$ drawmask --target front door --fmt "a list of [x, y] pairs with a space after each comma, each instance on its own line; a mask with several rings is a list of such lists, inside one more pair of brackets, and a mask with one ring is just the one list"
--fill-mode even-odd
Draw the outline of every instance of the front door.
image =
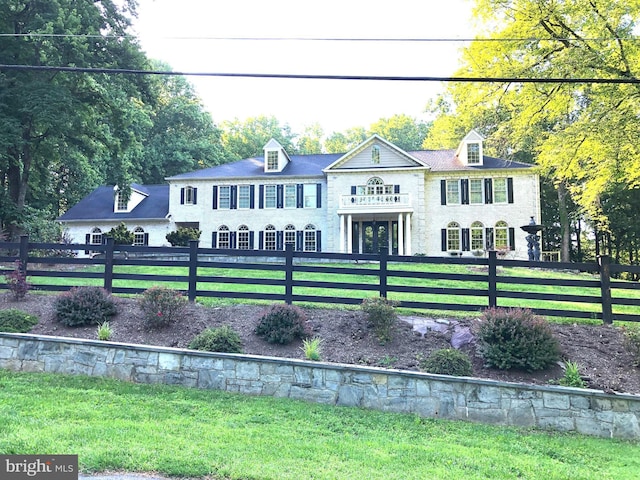
[[379, 253], [381, 249], [388, 249], [389, 243], [389, 239], [388, 222], [381, 223], [373, 222], [363, 222], [363, 253]]

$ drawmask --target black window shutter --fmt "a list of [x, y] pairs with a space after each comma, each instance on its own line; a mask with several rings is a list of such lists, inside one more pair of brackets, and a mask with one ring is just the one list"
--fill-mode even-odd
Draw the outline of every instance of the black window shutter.
[[447, 230], [445, 229], [441, 229], [441, 250], [443, 251], [447, 251]]
[[197, 188], [193, 188], [193, 204], [196, 205], [197, 203]]
[[316, 194], [316, 208], [322, 208], [322, 184], [318, 183], [317, 185]]
[[354, 185], [355, 186], [351, 186], [351, 195], [356, 195], [357, 193], [356, 194], [357, 190], [357, 187]]
[[212, 232], [212, 240], [211, 247], [213, 248], [217, 248], [217, 232], [213, 231], [215, 232]]
[[230, 237], [229, 244], [229, 248], [234, 249], [236, 248], [236, 232], [230, 232], [229, 239]]
[[264, 185], [260, 184], [262, 185], [259, 185], [259, 209], [263, 209], [264, 207]]
[[250, 185], [250, 208], [253, 209], [255, 208], [255, 185]]
[[508, 230], [509, 240], [509, 249], [511, 250], [515, 250], [515, 229], [512, 227], [511, 226]]
[[470, 249], [470, 229], [466, 228], [462, 228], [462, 250], [465, 251], [469, 251]]
[[279, 184], [278, 183], [276, 192], [277, 194], [277, 208], [283, 208], [284, 188], [283, 184]]
[[304, 190], [303, 184], [297, 184], [296, 195], [296, 208], [303, 208], [304, 206]]
[[263, 250], [264, 248], [264, 231], [259, 231], [259, 239], [258, 248], [259, 250]]
[[[86, 234], [85, 238], [85, 242], [86, 244], [90, 244], [91, 239], [91, 235], [90, 234]], [[89, 250], [85, 250], [84, 252], [87, 256], [89, 254]]]
[[485, 203], [488, 204], [492, 204], [493, 202], [492, 183], [492, 179], [489, 178], [484, 180], [485, 184]]
[[440, 185], [441, 183], [441, 205], [446, 205], [447, 203], [447, 193], [446, 180], [441, 180]]
[[149, 233], [144, 233], [143, 240], [143, 244], [145, 245], [149, 245]]
[[400, 186], [401, 185], [398, 184], [394, 185], [394, 192], [395, 194], [399, 194], [400, 192]]
[[254, 249], [254, 231], [250, 231], [249, 234], [249, 247], [250, 249]]
[[507, 177], [507, 193], [508, 203], [512, 204], [513, 203], [514, 203], [513, 182], [513, 178], [509, 177], [508, 179]]
[[184, 204], [185, 198], [184, 200], [185, 194], [185, 190], [186, 189], [182, 188], [180, 190], [180, 204]]
[[485, 229], [485, 235], [486, 249], [489, 250], [493, 250], [494, 248], [493, 228], [489, 227]]
[[277, 231], [276, 234], [276, 249], [279, 250], [283, 250], [283, 231]]
[[319, 231], [316, 231], [316, 251], [319, 252], [322, 250], [321, 235], [321, 231], [317, 230]]
[[212, 206], [213, 209], [217, 209], [218, 207], [218, 186], [213, 186], [212, 195], [213, 195]]
[[298, 251], [302, 251], [303, 249], [303, 231], [297, 231], [296, 234], [296, 250]]
[[467, 179], [462, 179], [461, 182], [461, 203], [464, 204], [469, 204], [469, 180]]
[[230, 208], [233, 209], [237, 209], [237, 203], [238, 189], [237, 185], [233, 185], [230, 189]]

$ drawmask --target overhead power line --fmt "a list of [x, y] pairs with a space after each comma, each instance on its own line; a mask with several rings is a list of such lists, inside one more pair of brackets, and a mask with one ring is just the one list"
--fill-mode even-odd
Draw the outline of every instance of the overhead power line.
[[188, 72], [153, 70], [72, 67], [0, 64], [0, 70], [14, 70], [60, 72], [103, 74], [149, 75], [215, 77], [248, 78], [297, 79], [334, 80], [404, 81], [419, 82], [461, 82], [470, 83], [474, 82], [491, 83], [541, 83], [594, 84], [640, 84], [640, 79], [634, 78], [535, 78], [505, 77], [461, 77], [447, 76], [443, 77], [429, 76], [395, 76], [349, 75], [299, 74], [240, 73], [212, 72]]

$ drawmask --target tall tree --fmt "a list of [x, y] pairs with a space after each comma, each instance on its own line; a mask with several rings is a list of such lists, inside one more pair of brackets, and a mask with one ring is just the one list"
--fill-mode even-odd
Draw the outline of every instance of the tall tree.
[[369, 127], [369, 134], [377, 134], [404, 150], [407, 151], [419, 150], [429, 130], [429, 124], [417, 120], [405, 114], [398, 114], [388, 118], [383, 118]]
[[298, 153], [303, 155], [312, 154], [318, 154], [323, 152], [323, 137], [324, 133], [322, 128], [319, 123], [313, 123], [313, 124], [306, 126], [304, 131], [297, 142], [297, 147]]
[[263, 148], [272, 137], [281, 144], [290, 155], [298, 152], [295, 146], [295, 136], [288, 124], [281, 125], [279, 121], [273, 116], [259, 116], [250, 118], [243, 122], [237, 119], [221, 123], [222, 133], [222, 144], [226, 154], [230, 160], [238, 160], [262, 155]]
[[[475, 40], [464, 52], [464, 65], [457, 75], [463, 76], [512, 78], [512, 81], [478, 83], [452, 84], [448, 92], [455, 105], [456, 125], [477, 126], [498, 145], [512, 145], [514, 150], [535, 153], [538, 163], [558, 187], [559, 203], [566, 191], [586, 215], [604, 229], [609, 229], [609, 220], [602, 210], [600, 199], [611, 181], [620, 182], [630, 188], [640, 184], [640, 157], [635, 139], [640, 123], [639, 84], [617, 85], [571, 81], [578, 78], [637, 79], [640, 48], [633, 35], [640, 15], [640, 0], [578, 0], [570, 1], [528, 0], [476, 0], [475, 15], [489, 27], [483, 36], [493, 41]], [[517, 78], [566, 79], [566, 83], [521, 83]], [[570, 215], [565, 215], [562, 221], [563, 234], [568, 238]], [[443, 123], [452, 124], [451, 118], [434, 124], [434, 135]], [[569, 259], [565, 241], [563, 259]]]
[[367, 135], [366, 130], [362, 127], [355, 127], [346, 130], [344, 133], [336, 132], [332, 133], [325, 141], [325, 148], [328, 153], [345, 153], [356, 147], [360, 143], [367, 139]]
[[[13, 236], [19, 231], [22, 214], [26, 204], [33, 198], [35, 204], [47, 203], [50, 193], [55, 193], [53, 202], [60, 203], [61, 192], [85, 187], [95, 179], [108, 177], [123, 184], [127, 180], [131, 164], [140, 153], [137, 127], [139, 111], [131, 106], [137, 101], [145, 101], [146, 79], [135, 76], [120, 76], [5, 69], [0, 72], [0, 122], [3, 126], [0, 142], [0, 228], [5, 227]], [[0, 38], [0, 63], [10, 65], [91, 67], [139, 69], [145, 67], [145, 58], [136, 43], [126, 36], [130, 16], [134, 10], [135, 0], [82, 2], [71, 0], [0, 0], [0, 31], [14, 35]]]

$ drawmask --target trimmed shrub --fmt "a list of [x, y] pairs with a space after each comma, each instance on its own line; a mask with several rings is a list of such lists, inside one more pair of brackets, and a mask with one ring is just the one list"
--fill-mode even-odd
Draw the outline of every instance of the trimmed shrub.
[[380, 343], [384, 344], [392, 340], [393, 336], [393, 328], [397, 321], [397, 315], [394, 307], [398, 304], [383, 297], [375, 297], [363, 300], [360, 308], [366, 313], [368, 321]]
[[242, 342], [238, 333], [229, 326], [223, 326], [216, 328], [209, 328], [203, 331], [194, 338], [189, 345], [190, 349], [213, 352], [230, 353], [242, 353]]
[[532, 310], [515, 308], [511, 309], [494, 308], [485, 310], [482, 317], [478, 335], [478, 344], [479, 350], [488, 366], [503, 369], [522, 369], [528, 371], [544, 370], [560, 359], [560, 349], [559, 345], [546, 321], [540, 317], [533, 314]]
[[109, 232], [106, 233], [105, 237], [113, 237], [115, 245], [133, 245], [134, 241], [134, 233], [128, 230], [124, 223], [120, 223], [117, 227], [112, 228]]
[[284, 304], [278, 304], [271, 307], [260, 319], [255, 331], [258, 336], [270, 343], [287, 344], [291, 342], [295, 339], [300, 339], [307, 336], [306, 321], [306, 317], [303, 311], [299, 308], [295, 306]]
[[143, 313], [143, 319], [147, 328], [152, 329], [161, 328], [176, 322], [182, 316], [187, 304], [186, 298], [178, 291], [162, 287], [152, 287], [143, 292], [139, 301], [139, 305]]
[[471, 376], [473, 371], [471, 362], [467, 354], [456, 349], [448, 348], [434, 351], [428, 358], [420, 363], [420, 369], [426, 372], [430, 373], [455, 376]]
[[21, 261], [16, 261], [14, 270], [4, 275], [5, 277], [6, 284], [16, 300], [22, 300], [31, 288], [31, 284], [27, 280], [25, 273], [23, 271]]
[[173, 231], [167, 234], [166, 237], [167, 241], [173, 246], [188, 246], [190, 240], [199, 240], [202, 231], [194, 228], [180, 227], [175, 231]]
[[58, 296], [55, 301], [56, 320], [68, 326], [80, 326], [94, 324], [102, 324], [111, 317], [117, 314], [117, 308], [114, 300], [108, 292], [102, 288], [98, 287], [76, 287]]
[[26, 312], [11, 308], [13, 309], [0, 310], [0, 332], [11, 333], [28, 333], [39, 321], [37, 317]]

